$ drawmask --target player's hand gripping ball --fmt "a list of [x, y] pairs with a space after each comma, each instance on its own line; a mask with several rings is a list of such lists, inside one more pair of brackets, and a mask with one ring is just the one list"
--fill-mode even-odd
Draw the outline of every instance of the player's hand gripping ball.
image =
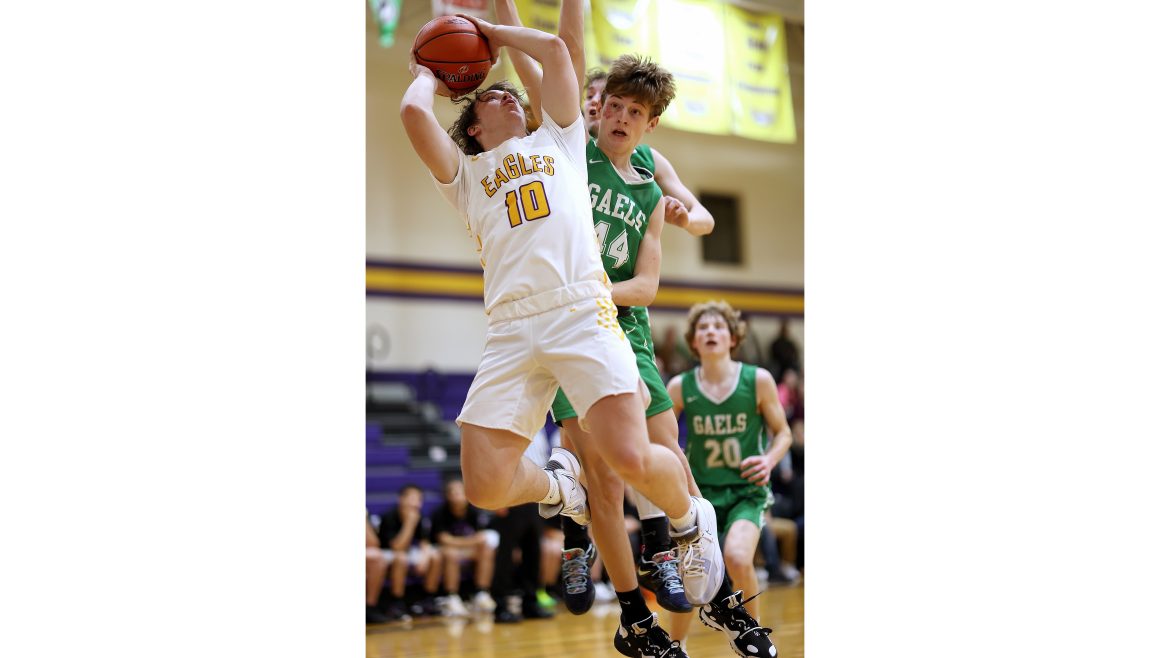
[[441, 16], [432, 20], [421, 28], [414, 42], [413, 53], [418, 64], [426, 67], [454, 93], [462, 94], [472, 91], [482, 84], [492, 66], [492, 55], [488, 40], [473, 22], [458, 16]]

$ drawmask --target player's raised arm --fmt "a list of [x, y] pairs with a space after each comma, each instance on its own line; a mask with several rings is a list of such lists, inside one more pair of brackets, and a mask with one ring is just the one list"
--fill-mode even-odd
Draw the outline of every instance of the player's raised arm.
[[615, 304], [622, 306], [649, 306], [655, 299], [659, 285], [661, 261], [661, 235], [664, 224], [665, 206], [665, 197], [661, 197], [650, 216], [646, 232], [639, 243], [633, 278], [613, 284], [612, 296]]
[[562, 4], [558, 30], [558, 34], [565, 43], [572, 61], [574, 74], [576, 78], [576, 89], [580, 92], [584, 85], [585, 77], [584, 28], [584, 0], [562, 0]]
[[[524, 88], [537, 125], [543, 122], [543, 117], [540, 111], [541, 103], [541, 92], [542, 72], [534, 60], [523, 52], [513, 48], [509, 48], [512, 63]], [[495, 0], [494, 4], [497, 18], [500, 25], [519, 27], [523, 26], [513, 0]]]
[[[583, 86], [585, 71], [584, 36], [584, 0], [563, 0], [558, 34], [565, 43], [572, 61], [578, 89]], [[543, 73], [532, 58], [520, 51], [510, 48], [512, 62], [524, 87], [538, 124], [543, 120], [539, 113]], [[523, 27], [513, 0], [494, 0], [497, 19], [500, 25]]]
[[493, 48], [508, 47], [519, 50], [537, 60], [543, 67], [541, 98], [541, 108], [562, 128], [570, 126], [580, 117], [580, 91], [576, 84], [576, 78], [567, 47], [560, 38], [531, 28], [495, 25], [471, 16], [458, 14], [462, 17], [475, 22]]
[[666, 195], [675, 199], [680, 203], [672, 203], [668, 199], [666, 222], [683, 228], [693, 235], [698, 236], [710, 234], [714, 228], [714, 218], [698, 199], [681, 181], [670, 162], [655, 149], [651, 149], [655, 163], [655, 180]]
[[450, 91], [426, 67], [418, 65], [412, 56], [409, 70], [415, 77], [404, 95], [400, 108], [400, 115], [413, 148], [437, 180], [441, 183], [450, 183], [458, 173], [459, 163], [459, 154], [455, 143], [439, 123], [433, 111], [435, 93], [449, 95]]

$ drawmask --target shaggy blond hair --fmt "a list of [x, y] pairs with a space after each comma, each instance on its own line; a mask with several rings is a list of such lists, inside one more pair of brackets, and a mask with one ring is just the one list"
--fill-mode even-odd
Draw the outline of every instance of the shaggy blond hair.
[[716, 314], [722, 316], [727, 323], [733, 341], [731, 352], [735, 352], [741, 344], [747, 333], [747, 324], [741, 317], [741, 313], [723, 300], [712, 300], [693, 305], [688, 312], [685, 339], [688, 350], [695, 358], [699, 358], [699, 354], [695, 350], [693, 343], [697, 325], [702, 316], [708, 314]]

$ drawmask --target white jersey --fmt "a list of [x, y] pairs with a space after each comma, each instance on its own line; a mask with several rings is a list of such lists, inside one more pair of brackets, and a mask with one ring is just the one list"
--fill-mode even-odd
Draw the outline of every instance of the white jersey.
[[546, 113], [541, 127], [528, 137], [509, 139], [492, 150], [471, 156], [461, 153], [458, 173], [450, 184], [435, 183], [446, 199], [463, 215], [484, 269], [485, 307], [489, 316], [497, 306], [588, 281], [610, 286], [600, 258], [588, 192], [584, 124], [581, 116], [568, 128], [560, 128]]

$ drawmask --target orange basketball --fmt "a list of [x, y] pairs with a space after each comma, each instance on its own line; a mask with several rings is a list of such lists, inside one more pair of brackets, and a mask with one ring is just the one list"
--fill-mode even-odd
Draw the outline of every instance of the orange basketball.
[[441, 16], [430, 21], [421, 28], [414, 42], [413, 52], [418, 63], [428, 68], [453, 91], [464, 92], [474, 90], [482, 84], [492, 65], [490, 49], [486, 38], [471, 21], [457, 16]]

